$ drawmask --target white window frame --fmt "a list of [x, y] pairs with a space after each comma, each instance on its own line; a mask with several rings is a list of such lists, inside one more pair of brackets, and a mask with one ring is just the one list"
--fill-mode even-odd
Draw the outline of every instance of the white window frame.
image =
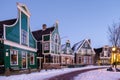
[[[35, 63], [35, 57], [34, 53], [30, 53], [30, 65], [32, 65], [36, 64]], [[32, 55], [33, 57], [33, 64], [32, 64], [31, 59]]]
[[[22, 29], [21, 32], [21, 43], [27, 45], [28, 43], [28, 35], [27, 31], [26, 31]], [[23, 35], [24, 35], [24, 36], [23, 37]]]
[[[22, 65], [22, 69], [27, 69], [28, 65], [27, 61], [28, 63], [27, 58], [27, 52], [26, 51], [22, 51], [22, 59], [25, 58], [26, 62], [26, 68], [23, 68], [23, 63]], [[26, 56], [23, 56], [24, 55]]]
[[[14, 49], [10, 50], [10, 65], [18, 65], [18, 50], [12, 50]], [[17, 53], [13, 53], [17, 55], [17, 59], [16, 64], [13, 64], [11, 60], [12, 60], [11, 57], [12, 53], [15, 52]], [[12, 51], [13, 51], [13, 52], [12, 52]]]

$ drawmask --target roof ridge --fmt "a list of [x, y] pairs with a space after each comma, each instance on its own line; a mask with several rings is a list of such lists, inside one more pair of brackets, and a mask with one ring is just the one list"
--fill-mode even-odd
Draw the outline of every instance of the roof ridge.
[[[42, 31], [42, 29], [40, 29], [32, 31], [33, 32]], [[54, 27], [53, 25], [52, 27], [50, 27], [46, 28], [46, 30]]]
[[1, 20], [0, 23], [9, 21], [18, 19], [16, 18], [11, 18], [13, 19]]

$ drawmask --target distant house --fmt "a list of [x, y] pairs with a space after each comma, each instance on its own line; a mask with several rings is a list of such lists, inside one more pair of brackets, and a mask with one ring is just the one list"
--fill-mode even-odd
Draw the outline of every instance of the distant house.
[[111, 60], [110, 62], [111, 58], [111, 53], [110, 49], [112, 49], [107, 45], [106, 44], [103, 48], [101, 53], [100, 54], [100, 58], [101, 64], [110, 64]]
[[36, 41], [33, 36], [30, 30], [30, 22], [29, 24], [30, 18], [30, 14], [28, 8], [27, 9], [26, 5], [19, 3], [17, 3], [18, 13], [18, 18], [14, 19], [7, 20], [1, 21], [0, 22], [0, 67], [4, 67], [5, 69], [20, 70], [31, 68], [31, 69], [36, 68], [37, 68], [36, 60], [36, 56], [37, 48]]
[[73, 45], [72, 50], [74, 51], [75, 57], [75, 64], [83, 64], [87, 65], [90, 64], [94, 64], [94, 61], [95, 53], [92, 47], [91, 48], [91, 43], [90, 39], [85, 39]]
[[111, 64], [112, 53], [111, 52], [111, 47], [110, 47], [107, 45], [104, 46], [100, 48], [96, 48], [94, 49], [96, 53], [95, 59], [97, 64], [98, 63], [104, 65]]
[[32, 32], [37, 41], [38, 57], [43, 57], [43, 59], [41, 61], [40, 63], [38, 59], [38, 64], [41, 63], [43, 64], [40, 64], [41, 68], [46, 68], [44, 69], [53, 68], [60, 68], [60, 58], [61, 46], [61, 42], [59, 33], [58, 28], [58, 24], [56, 21], [55, 25], [51, 26], [53, 27], [48, 27], [48, 29], [46, 24], [43, 24], [42, 28], [41, 30], [37, 30]]
[[70, 42], [68, 39], [65, 45], [64, 43], [61, 47], [61, 55], [60, 53], [61, 57], [61, 66], [66, 66], [74, 63], [74, 57], [73, 52], [71, 47]]

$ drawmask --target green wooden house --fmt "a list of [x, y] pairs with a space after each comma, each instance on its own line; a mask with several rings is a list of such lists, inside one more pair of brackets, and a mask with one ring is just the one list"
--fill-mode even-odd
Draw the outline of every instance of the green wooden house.
[[38, 56], [38, 60], [39, 68], [43, 68], [47, 69], [54, 68], [60, 68], [60, 59], [61, 45], [61, 41], [58, 29], [58, 24], [56, 21], [55, 25], [51, 26], [53, 27], [48, 27], [48, 29], [46, 24], [43, 24], [42, 28], [41, 30], [37, 30], [32, 32], [37, 41], [37, 46], [38, 52], [37, 50], [38, 54], [37, 52]]
[[30, 30], [30, 14], [28, 8], [27, 9], [26, 5], [19, 3], [17, 3], [18, 14], [18, 18], [14, 19], [7, 20], [3, 21], [0, 21], [0, 69], [5, 69], [7, 68], [17, 70], [15, 69], [19, 70], [31, 68], [32, 70], [32, 68], [36, 68], [37, 64], [36, 63], [36, 59], [37, 53], [36, 55], [37, 49], [36, 40], [34, 38]]

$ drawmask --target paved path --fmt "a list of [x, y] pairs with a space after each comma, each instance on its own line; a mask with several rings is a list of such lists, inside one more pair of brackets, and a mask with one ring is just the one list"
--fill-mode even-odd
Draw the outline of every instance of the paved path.
[[[99, 69], [104, 69], [102, 68], [95, 68], [91, 69], [87, 69], [83, 70], [75, 71], [68, 73], [63, 74], [49, 78], [50, 79], [44, 79], [47, 80], [74, 80], [74, 77], [78, 75], [79, 74], [89, 71]], [[105, 66], [105, 68], [106, 68], [106, 67]]]

